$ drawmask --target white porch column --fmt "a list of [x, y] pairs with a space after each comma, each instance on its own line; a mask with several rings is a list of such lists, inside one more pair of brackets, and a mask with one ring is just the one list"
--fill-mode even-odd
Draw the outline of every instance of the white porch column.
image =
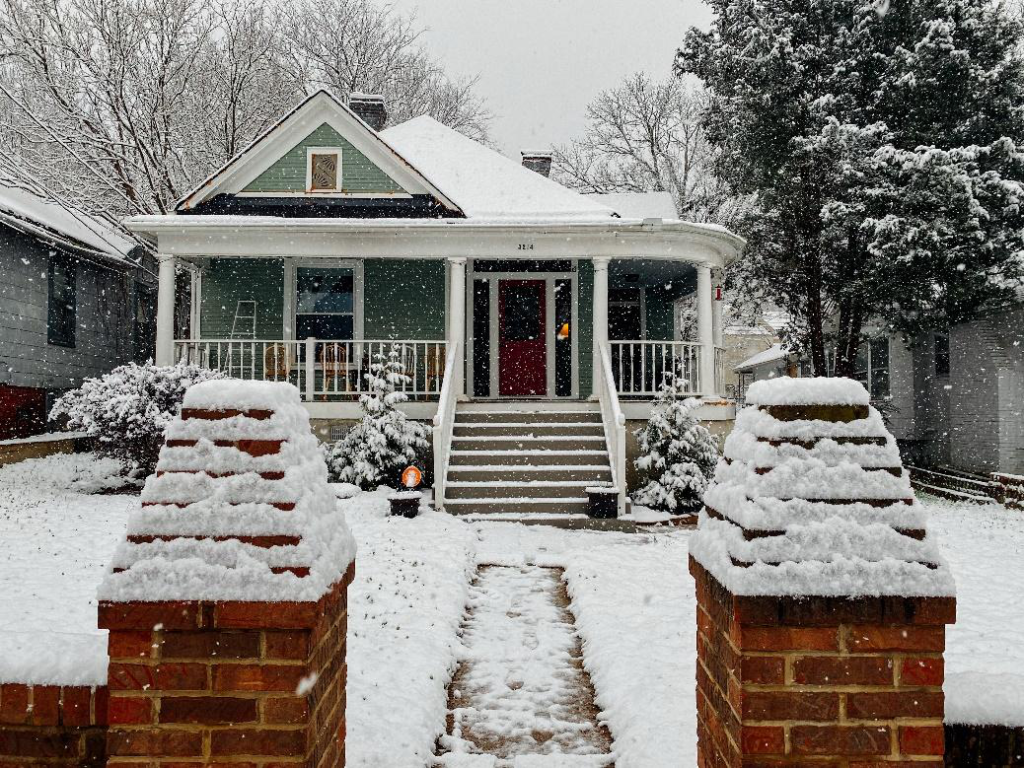
[[717, 300], [718, 292], [722, 284], [723, 278], [722, 270], [714, 270], [712, 273], [712, 316], [713, 342], [716, 347], [723, 347], [723, 301]]
[[701, 345], [700, 372], [700, 380], [701, 396], [706, 397], [711, 397], [718, 394], [714, 391], [714, 354], [713, 303], [711, 272], [710, 267], [700, 266], [697, 269], [697, 313], [698, 339]]
[[[460, 353], [463, 363], [466, 359], [465, 321], [466, 295], [466, 257], [449, 257], [449, 282], [447, 338], [450, 345], [459, 342], [461, 348]], [[464, 376], [459, 375], [456, 395], [462, 395]], [[457, 369], [460, 375], [463, 371], [464, 365], [459, 365]]]
[[608, 331], [609, 317], [608, 309], [609, 293], [609, 281], [608, 270], [610, 259], [606, 257], [594, 257], [592, 261], [594, 271], [593, 286], [593, 324], [592, 331], [593, 341], [592, 360], [593, 394], [598, 392], [598, 380], [601, 374], [599, 349], [608, 341], [609, 335]]
[[175, 260], [173, 256], [168, 254], [158, 254], [159, 267], [158, 278], [157, 313], [155, 355], [155, 364], [162, 366], [173, 365], [174, 349], [175, 270]]

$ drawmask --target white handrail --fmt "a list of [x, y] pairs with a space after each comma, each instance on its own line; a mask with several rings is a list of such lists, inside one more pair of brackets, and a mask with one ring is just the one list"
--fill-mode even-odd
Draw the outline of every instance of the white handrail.
[[600, 374], [596, 379], [598, 396], [611, 468], [612, 481], [618, 491], [617, 502], [618, 513], [621, 517], [625, 512], [626, 490], [626, 457], [625, 434], [625, 417], [619, 404], [618, 395], [612, 370], [608, 343], [601, 343], [598, 350]]
[[456, 401], [462, 388], [461, 384], [463, 367], [461, 359], [460, 342], [454, 341], [451, 346], [444, 370], [437, 411], [433, 418], [434, 492], [435, 510], [444, 511], [446, 480], [454, 426]]

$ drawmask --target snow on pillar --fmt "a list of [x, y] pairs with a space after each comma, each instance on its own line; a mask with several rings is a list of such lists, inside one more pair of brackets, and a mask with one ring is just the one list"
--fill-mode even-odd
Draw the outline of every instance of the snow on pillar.
[[593, 360], [592, 368], [593, 372], [593, 387], [592, 391], [596, 393], [599, 389], [598, 380], [600, 373], [599, 350], [609, 339], [608, 324], [609, 279], [608, 270], [610, 259], [606, 257], [595, 257], [592, 261], [594, 270], [593, 287]]
[[946, 625], [955, 622], [954, 583], [913, 493], [896, 444], [860, 383], [847, 379], [779, 379], [756, 382], [747, 393], [748, 406], [738, 414], [690, 545], [690, 565], [697, 591], [698, 765], [893, 765], [942, 768], [944, 749], [943, 655]]
[[148, 478], [138, 507], [129, 518], [126, 539], [115, 552], [112, 569], [99, 587], [99, 626], [109, 630], [107, 766], [222, 764], [334, 766], [344, 764], [347, 588], [353, 577], [355, 545], [330, 487], [322, 454], [296, 387], [286, 383], [225, 381], [202, 382], [187, 390], [180, 416], [168, 426], [156, 473]]
[[175, 273], [175, 260], [173, 256], [168, 254], [159, 254], [158, 290], [155, 356], [155, 364], [163, 366], [173, 365], [174, 347]]
[[718, 394], [715, 390], [715, 374], [713, 322], [711, 268], [700, 265], [697, 269], [697, 313], [698, 339], [701, 345], [700, 370], [700, 392], [703, 397], [713, 397]]
[[[457, 341], [460, 346], [460, 354], [464, 362], [466, 355], [465, 332], [466, 280], [466, 257], [452, 257], [448, 259], [450, 267], [449, 276], [448, 341], [453, 346]], [[463, 394], [460, 379], [457, 394]], [[464, 370], [459, 366], [458, 371]]]

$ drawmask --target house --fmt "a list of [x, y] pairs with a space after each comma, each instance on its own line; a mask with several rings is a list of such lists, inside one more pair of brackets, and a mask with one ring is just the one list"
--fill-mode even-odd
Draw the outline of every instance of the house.
[[[480, 513], [515, 507], [533, 511], [579, 510], [588, 485], [608, 481], [618, 489], [622, 506], [626, 489], [626, 420], [644, 419], [665, 372], [680, 371], [691, 393], [709, 399], [702, 417], [721, 425], [733, 417], [732, 405], [721, 400], [720, 316], [711, 293], [716, 273], [737, 256], [743, 241], [723, 228], [656, 217], [630, 218], [603, 201], [578, 194], [545, 178], [551, 156], [527, 151], [517, 163], [425, 116], [385, 129], [386, 109], [381, 97], [354, 95], [347, 105], [322, 90], [309, 97], [179, 202], [173, 214], [129, 218], [127, 226], [152, 242], [159, 259], [157, 361], [191, 360], [241, 378], [287, 380], [297, 385], [320, 432], [328, 438], [360, 415], [357, 401], [371, 357], [395, 349], [410, 376], [408, 415], [434, 421], [435, 502], [455, 512]], [[673, 335], [673, 304], [693, 292], [699, 297], [699, 342], [678, 342]], [[189, 337], [174, 337], [175, 269], [193, 272]]]
[[84, 378], [100, 375], [125, 362], [153, 357], [155, 334], [155, 261], [146, 266], [142, 248], [107, 225], [73, 208], [21, 189], [0, 186], [0, 309], [0, 441], [44, 433], [52, 397], [81, 384]]

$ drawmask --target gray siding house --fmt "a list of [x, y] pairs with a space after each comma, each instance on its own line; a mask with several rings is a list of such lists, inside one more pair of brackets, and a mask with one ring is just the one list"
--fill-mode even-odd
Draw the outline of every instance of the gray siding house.
[[0, 440], [30, 436], [46, 430], [46, 415], [53, 397], [121, 364], [154, 356], [155, 282], [153, 260], [132, 242], [91, 217], [20, 189], [0, 187], [0, 405]]

